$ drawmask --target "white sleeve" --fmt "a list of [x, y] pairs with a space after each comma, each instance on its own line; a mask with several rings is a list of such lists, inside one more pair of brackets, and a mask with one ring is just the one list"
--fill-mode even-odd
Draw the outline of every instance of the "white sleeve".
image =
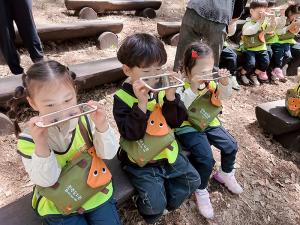
[[93, 138], [93, 143], [96, 150], [97, 156], [103, 159], [112, 159], [116, 154], [119, 147], [119, 143], [113, 129], [112, 128], [109, 123], [109, 127], [107, 131], [103, 133], [100, 133], [96, 128], [93, 122], [91, 122], [91, 126]]
[[236, 22], [232, 23], [234, 24], [231, 24], [228, 30], [228, 34], [226, 35], [230, 36], [234, 35], [236, 31]]
[[245, 35], [253, 35], [257, 33], [261, 27], [261, 25], [258, 21], [254, 26], [251, 22], [246, 22], [243, 27], [242, 30], [242, 34]]
[[178, 87], [176, 92], [180, 95], [181, 99], [184, 103], [185, 106], [188, 110], [188, 108], [196, 98], [199, 95], [194, 93], [193, 92], [190, 87], [183, 92], [183, 88], [181, 86], [179, 89]]
[[51, 151], [51, 153], [49, 157], [45, 158], [38, 157], [35, 153], [35, 149], [30, 159], [23, 157], [22, 156], [22, 161], [25, 167], [26, 172], [29, 174], [31, 180], [37, 185], [44, 187], [48, 187], [54, 185], [57, 181], [59, 177], [61, 172], [61, 168], [55, 156], [53, 151]]
[[274, 31], [276, 27], [276, 20], [272, 21], [271, 19], [267, 24], [266, 30], [265, 28], [266, 33], [269, 33]]
[[276, 29], [277, 34], [280, 35], [286, 34], [287, 30], [286, 31], [287, 27], [286, 25], [285, 27], [284, 27], [280, 29]]
[[284, 26], [285, 28], [286, 22], [287, 17], [283, 16], [279, 16], [281, 17], [276, 17], [276, 29], [282, 29]]
[[221, 100], [227, 100], [225, 99], [229, 98], [230, 95], [232, 90], [232, 82], [230, 78], [229, 81], [229, 82], [227, 86], [222, 85], [219, 81], [218, 83], [218, 87], [219, 91], [218, 99]]

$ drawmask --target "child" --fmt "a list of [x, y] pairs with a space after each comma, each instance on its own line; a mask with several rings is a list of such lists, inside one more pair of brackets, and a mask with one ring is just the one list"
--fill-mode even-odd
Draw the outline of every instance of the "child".
[[[277, 29], [277, 33], [279, 37], [279, 41], [278, 42], [285, 51], [288, 56], [293, 59], [289, 62], [289, 65], [295, 63], [300, 63], [300, 46], [294, 39], [295, 36], [299, 33], [300, 27], [300, 3], [295, 3], [291, 5], [285, 10], [285, 16], [287, 17], [286, 24], [282, 29]], [[287, 74], [293, 75], [297, 75], [297, 71], [293, 71], [290, 66], [289, 66], [287, 70]], [[296, 65], [295, 70], [297, 67]]]
[[[49, 187], [54, 185], [58, 180], [62, 170], [66, 163], [79, 153], [81, 148], [85, 145], [84, 136], [81, 135], [82, 125], [88, 129], [85, 131], [86, 137], [90, 135], [98, 157], [105, 159], [111, 159], [115, 156], [118, 146], [118, 142], [113, 130], [107, 121], [105, 109], [96, 102], [90, 100], [89, 104], [97, 106], [98, 110], [86, 116], [80, 118], [81, 122], [76, 118], [59, 125], [46, 128], [37, 127], [36, 123], [42, 120], [37, 116], [30, 119], [28, 126], [20, 135], [20, 129], [18, 125], [18, 100], [25, 95], [29, 103], [34, 110], [38, 111], [41, 116], [73, 106], [77, 105], [76, 89], [75, 82], [76, 75], [65, 66], [55, 61], [48, 61], [33, 64], [28, 71], [22, 75], [22, 86], [17, 87], [13, 98], [7, 103], [11, 109], [7, 114], [14, 123], [15, 133], [18, 138], [18, 152], [22, 156], [22, 160], [26, 171], [34, 183], [42, 187]], [[37, 193], [37, 189], [35, 188], [32, 201], [32, 206], [39, 216], [45, 216], [45, 220], [47, 224], [97, 224], [102, 225], [121, 224], [119, 220], [115, 205], [116, 201], [112, 198], [113, 192], [113, 187], [111, 182], [107, 187], [107, 194], [99, 192], [86, 201], [82, 206], [84, 210], [82, 214], [76, 212], [65, 216], [61, 215], [53, 202]], [[66, 210], [72, 210], [70, 205]]]
[[245, 74], [251, 70], [251, 69], [255, 67], [255, 62], [257, 65], [257, 67], [253, 74], [250, 77], [255, 86], [259, 86], [261, 84], [258, 82], [257, 75], [263, 80], [267, 80], [266, 70], [269, 64], [269, 58], [266, 45], [264, 38], [264, 30], [266, 29], [267, 23], [265, 20], [265, 11], [267, 7], [267, 2], [259, 0], [253, 0], [250, 4], [250, 8], [251, 18], [247, 18], [242, 30], [243, 38], [243, 45], [246, 51], [243, 51], [243, 54], [246, 60], [246, 62], [241, 72], [241, 78], [244, 84], [249, 84], [249, 81]]
[[[226, 40], [224, 43], [223, 49], [221, 53], [220, 57], [223, 58], [227, 61], [227, 68], [230, 72], [232, 75], [230, 78], [232, 82], [232, 88], [237, 90], [241, 89], [241, 87], [238, 83], [236, 79], [237, 65], [237, 56], [235, 52], [230, 48], [229, 49], [228, 44]], [[236, 31], [236, 21], [229, 26], [227, 37], [234, 35], [234, 34]], [[220, 67], [222, 66], [224, 65], [220, 65]]]
[[274, 66], [273, 64], [271, 65], [275, 67], [271, 73], [272, 74], [271, 79], [273, 80], [284, 79], [284, 74], [283, 76], [282, 68], [290, 59], [288, 55], [284, 54], [284, 50], [280, 44], [278, 42], [278, 37], [276, 29], [280, 29], [284, 27], [286, 23], [285, 10], [283, 7], [280, 11], [281, 16], [274, 19], [275, 13], [276, 12], [271, 9], [276, 6], [276, 2], [275, 0], [271, 0], [268, 2], [268, 6], [267, 13], [274, 14], [274, 16], [272, 15], [271, 17], [273, 22], [275, 22], [275, 29], [266, 31], [265, 40], [266, 40], [268, 55], [269, 53], [269, 59], [271, 63], [272, 56], [274, 59]]
[[[201, 184], [195, 192], [196, 199], [199, 211], [204, 217], [209, 218], [213, 217], [213, 209], [209, 198], [209, 194], [206, 188], [208, 183], [209, 178], [215, 163], [210, 145], [213, 145], [221, 150], [221, 163], [220, 170], [214, 174], [215, 179], [222, 183], [225, 183], [229, 190], [236, 194], [241, 194], [243, 191], [239, 184], [237, 183], [234, 175], [235, 171], [233, 168], [236, 154], [238, 149], [236, 141], [220, 123], [217, 117], [215, 117], [206, 129], [202, 132], [197, 131], [188, 121], [185, 121], [180, 128], [175, 129], [176, 136], [185, 149], [191, 152], [195, 160], [195, 167], [199, 173], [201, 178]], [[198, 95], [207, 90], [203, 80], [202, 74], [212, 71], [214, 63], [214, 56], [211, 48], [207, 45], [203, 43], [194, 43], [186, 48], [181, 65], [180, 69], [186, 77], [185, 86], [177, 89], [177, 93], [181, 94], [181, 98], [187, 108], [191, 105]], [[231, 92], [231, 82], [229, 77], [219, 79], [218, 85], [213, 80], [208, 85], [219, 95], [219, 99], [222, 100], [228, 98]]]
[[[123, 70], [125, 74], [131, 78], [130, 83], [124, 83], [122, 87], [114, 97], [114, 101], [113, 112], [121, 137], [130, 141], [137, 141], [144, 137], [147, 127], [149, 116], [154, 107], [157, 102], [162, 103], [162, 113], [167, 123], [172, 129], [180, 126], [182, 122], [188, 118], [188, 114], [186, 109], [178, 94], [176, 94], [176, 88], [171, 88], [159, 93], [145, 90], [144, 83], [138, 78], [157, 75], [162, 73], [162, 65], [166, 64], [167, 55], [162, 43], [152, 35], [144, 34], [135, 34], [125, 39], [117, 54], [118, 59], [123, 65]], [[173, 150], [166, 148], [143, 167], [139, 167], [127, 153], [120, 147], [117, 157], [125, 164], [124, 168], [127, 172], [131, 183], [137, 188], [139, 195], [135, 200], [139, 212], [146, 222], [152, 224], [158, 221], [166, 210], [175, 210], [191, 195], [200, 184], [199, 174], [184, 155], [180, 152], [180, 148], [176, 140], [172, 142]], [[156, 148], [161, 148], [159, 141]]]

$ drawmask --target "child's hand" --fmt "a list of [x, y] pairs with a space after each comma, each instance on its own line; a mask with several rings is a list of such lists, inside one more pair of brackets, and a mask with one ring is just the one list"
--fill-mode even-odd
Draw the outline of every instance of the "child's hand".
[[40, 117], [36, 116], [36, 117], [31, 118], [28, 125], [29, 125], [29, 130], [32, 138], [35, 144], [35, 152], [37, 156], [44, 158], [50, 156], [50, 150], [47, 143], [48, 135], [48, 129], [46, 128], [42, 128], [37, 126], [35, 123], [40, 122], [41, 122], [42, 119]]
[[94, 101], [90, 101], [89, 100], [88, 105], [92, 105], [97, 106], [98, 109], [94, 112], [90, 113], [90, 116], [96, 127], [99, 132], [103, 133], [107, 131], [109, 127], [106, 117], [106, 112], [104, 108], [98, 102]]
[[[227, 86], [229, 83], [229, 76], [222, 78], [219, 79], [219, 81], [222, 85]], [[219, 76], [223, 76], [230, 73], [227, 69], [219, 69], [218, 72]]]
[[197, 75], [196, 75], [192, 78], [191, 82], [191, 86], [190, 87], [194, 94], [197, 94], [197, 91], [199, 87], [199, 85], [203, 84], [205, 81], [203, 80], [203, 76]]
[[[177, 89], [177, 87], [171, 87], [173, 88], [169, 88], [165, 90], [166, 97], [168, 101], [174, 101], [175, 99], [175, 93]], [[182, 75], [180, 71], [176, 72], [173, 72], [169, 75], [176, 77], [180, 79], [182, 79]], [[175, 80], [171, 78], [170, 81], [170, 82], [174, 82]], [[176, 85], [177, 84], [180, 82], [176, 81]]]
[[262, 24], [264, 23], [266, 16], [265, 12], [261, 12], [261, 14], [259, 22]]
[[281, 16], [285, 16], [285, 11], [286, 9], [285, 8], [281, 8], [280, 10], [280, 14]]
[[138, 100], [138, 106], [145, 114], [147, 111], [148, 93], [148, 91], [145, 86], [144, 82], [140, 80], [137, 80], [132, 84], [134, 93], [136, 96]]

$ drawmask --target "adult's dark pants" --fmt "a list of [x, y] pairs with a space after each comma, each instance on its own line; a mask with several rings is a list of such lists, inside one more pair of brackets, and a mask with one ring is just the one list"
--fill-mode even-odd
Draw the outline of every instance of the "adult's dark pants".
[[232, 75], [235, 75], [237, 70], [237, 55], [231, 48], [227, 47], [223, 47], [223, 49], [221, 53], [221, 58], [223, 58], [225, 62], [223, 63], [220, 62], [220, 65], [219, 65], [221, 68], [224, 67], [228, 70], [229, 70]]
[[173, 70], [178, 72], [179, 64], [182, 59], [185, 48], [190, 44], [194, 42], [200, 42], [203, 40], [210, 45], [214, 53], [215, 57], [214, 70], [218, 70], [219, 61], [221, 53], [223, 48], [223, 44], [226, 38], [227, 33], [226, 28], [227, 30], [227, 25], [225, 24], [214, 22], [206, 19], [197, 14], [197, 12], [192, 9], [187, 8], [182, 21], [182, 25], [181, 25], [179, 38]]
[[28, 49], [31, 58], [33, 62], [43, 59], [44, 54], [40, 40], [38, 36], [33, 18], [32, 11], [32, 4], [31, 0], [0, 0], [0, 44], [1, 50], [6, 61], [10, 69], [13, 74], [19, 74], [23, 73], [23, 69], [20, 65], [20, 60], [16, 48], [14, 44], [15, 40], [15, 32], [13, 24], [13, 21], [15, 21], [20, 35], [25, 45]]

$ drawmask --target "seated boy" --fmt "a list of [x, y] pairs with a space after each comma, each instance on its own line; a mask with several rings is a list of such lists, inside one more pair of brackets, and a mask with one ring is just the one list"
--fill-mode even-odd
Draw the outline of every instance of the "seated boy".
[[[178, 128], [188, 116], [187, 111], [179, 96], [176, 92], [176, 88], [171, 88], [160, 93], [149, 91], [145, 88], [144, 82], [140, 80], [141, 77], [154, 76], [162, 73], [162, 65], [166, 64], [167, 55], [162, 43], [152, 35], [144, 34], [134, 34], [126, 39], [118, 50], [117, 57], [122, 64], [124, 73], [132, 79], [129, 83], [124, 83], [121, 89], [115, 94], [114, 99], [113, 114], [119, 130], [121, 137], [129, 141], [141, 143], [140, 139], [144, 138], [148, 126], [154, 125], [156, 121], [148, 121], [151, 113], [154, 109], [156, 103], [162, 104], [161, 111], [168, 125], [172, 128]], [[118, 154], [118, 158], [125, 164], [124, 168], [128, 174], [131, 183], [135, 186], [139, 193], [138, 197], [134, 198], [139, 212], [146, 222], [152, 224], [158, 221], [163, 214], [165, 210], [175, 210], [198, 188], [201, 182], [198, 172], [194, 168], [180, 151], [179, 145], [175, 139], [170, 146], [164, 149], [161, 142], [154, 142], [151, 150], [161, 149], [163, 150], [144, 166], [140, 167], [144, 158], [142, 157], [136, 161], [124, 149], [120, 148]]]

